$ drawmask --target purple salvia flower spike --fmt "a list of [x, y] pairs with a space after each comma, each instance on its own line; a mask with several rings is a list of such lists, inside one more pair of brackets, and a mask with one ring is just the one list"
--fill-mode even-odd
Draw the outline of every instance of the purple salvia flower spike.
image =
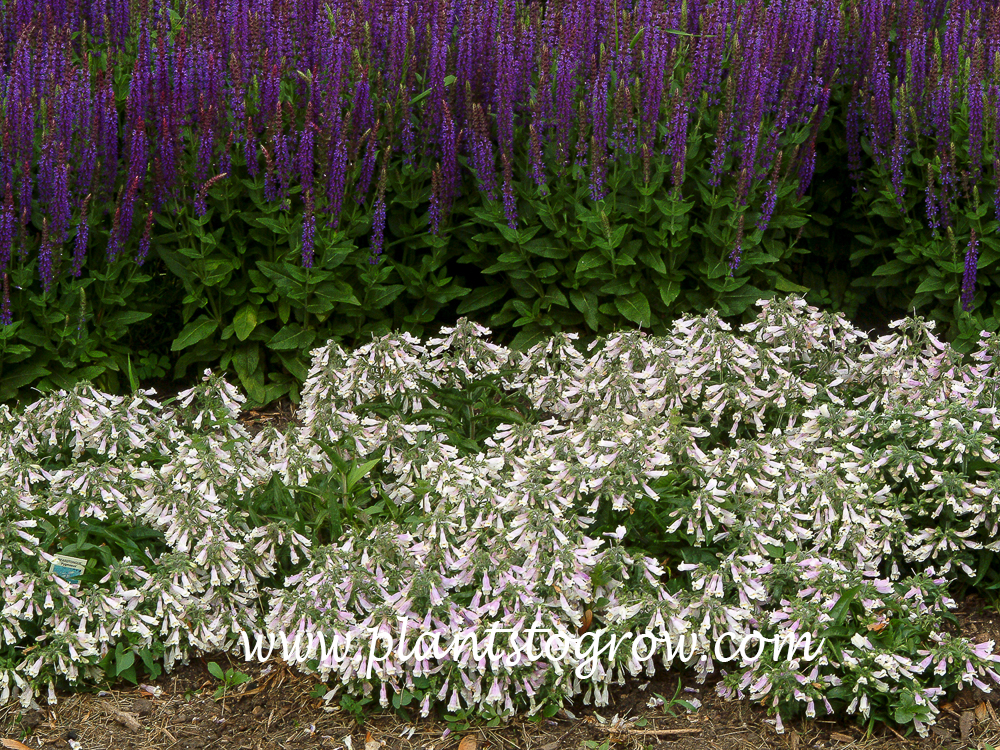
[[443, 198], [441, 206], [442, 218], [446, 218], [450, 212], [450, 208], [458, 194], [460, 184], [459, 165], [457, 159], [458, 146], [461, 134], [456, 132], [455, 125], [449, 105], [446, 100], [442, 105], [444, 114], [442, 128], [442, 138], [443, 148], [441, 166], [441, 172], [444, 189]]
[[114, 262], [117, 258], [119, 250], [119, 228], [120, 208], [116, 207], [112, 223], [112, 227], [109, 236], [109, 241], [107, 251], [107, 258], [109, 262]]
[[374, 173], [375, 161], [377, 155], [378, 141], [377, 135], [381, 122], [378, 118], [372, 128], [367, 134], [367, 143], [365, 155], [362, 165], [361, 173], [355, 190], [356, 194], [356, 202], [360, 205], [364, 203]]
[[383, 248], [386, 215], [385, 192], [387, 177], [387, 164], [389, 155], [388, 151], [383, 157], [377, 188], [371, 240], [372, 256], [369, 263], [375, 264], [379, 262]]
[[4, 205], [0, 217], [0, 272], [6, 272], [11, 258], [16, 230], [16, 217], [11, 186], [8, 181], [6, 188]]
[[311, 190], [313, 181], [314, 163], [314, 125], [312, 116], [313, 110], [312, 97], [310, 97], [306, 110], [304, 127], [300, 137], [299, 151], [297, 162], [297, 171], [304, 193]]
[[84, 199], [81, 208], [81, 217], [77, 229], [77, 235], [75, 241], [74, 249], [72, 273], [75, 278], [79, 278], [82, 271], [82, 267], [85, 257], [87, 244], [89, 236], [88, 210], [88, 206], [91, 196], [89, 193]]
[[436, 165], [432, 171], [431, 192], [429, 208], [429, 222], [432, 235], [438, 236], [441, 220], [441, 172], [440, 165]]
[[315, 217], [314, 202], [312, 196], [312, 191], [310, 187], [306, 194], [306, 209], [303, 221], [302, 250], [302, 264], [304, 268], [312, 268], [314, 262], [315, 240]]
[[136, 259], [136, 264], [141, 267], [148, 256], [151, 242], [151, 230], [153, 215], [153, 210], [149, 210], [147, 214], [145, 225], [140, 241], [139, 248]]
[[3, 298], [0, 304], [0, 324], [6, 326], [11, 325], [13, 321], [10, 298], [9, 279], [8, 273], [4, 272], [3, 277]]
[[967, 92], [968, 106], [969, 148], [969, 157], [972, 181], [978, 185], [982, 172], [983, 109], [983, 82], [982, 82], [984, 51], [982, 39], [977, 37], [974, 45]]
[[[275, 163], [277, 170], [277, 175], [280, 180], [279, 194], [287, 210], [289, 204], [287, 200], [293, 174], [294, 167], [291, 156], [290, 137], [284, 131], [279, 119], [279, 128], [275, 135], [274, 141], [275, 145]], [[294, 119], [292, 105], [289, 101], [286, 108], [288, 116], [290, 130], [294, 125]]]
[[928, 166], [927, 180], [925, 194], [926, 209], [929, 225], [932, 229], [932, 236], [937, 236], [936, 229], [940, 226], [938, 218], [938, 208], [935, 191], [933, 172], [929, 163]]
[[39, 271], [44, 292], [47, 293], [51, 290], [54, 278], [51, 239], [48, 226], [48, 219], [43, 217], [43, 229], [39, 253]]
[[544, 165], [541, 152], [541, 141], [536, 123], [532, 123], [529, 127], [530, 139], [530, 153], [532, 172], [532, 177], [538, 187], [540, 196], [547, 196], [549, 193], [546, 182], [544, 170]]
[[767, 227], [776, 205], [778, 188], [779, 174], [780, 169], [783, 158], [783, 152], [779, 151], [773, 164], [771, 179], [761, 211], [761, 215], [759, 219], [756, 227], [758, 231], [764, 231]]
[[335, 131], [336, 135], [332, 140], [334, 146], [330, 150], [330, 163], [328, 172], [327, 197], [331, 218], [330, 227], [336, 229], [338, 225], [346, 180], [346, 169], [348, 161], [345, 133], [350, 130], [350, 113], [346, 122], [337, 121]]
[[605, 177], [605, 159], [608, 145], [607, 132], [608, 70], [608, 59], [602, 44], [600, 67], [590, 89], [591, 107], [592, 133], [591, 165], [592, 169], [591, 190], [591, 197], [595, 202], [603, 198]]
[[738, 229], [734, 248], [730, 255], [729, 263], [730, 271], [730, 276], [733, 276], [735, 272], [739, 268], [741, 261], [743, 233], [744, 231], [744, 214], [740, 214], [738, 221]]
[[505, 152], [501, 158], [503, 169], [504, 184], [502, 189], [505, 212], [509, 228], [516, 231], [517, 225], [517, 221], [516, 198], [514, 194], [512, 171], [510, 160]]
[[970, 241], [966, 255], [962, 286], [961, 301], [962, 309], [967, 312], [971, 310], [974, 300], [978, 258], [978, 240], [974, 227], [971, 231]]
[[[904, 200], [905, 194], [905, 185], [903, 179], [903, 165], [909, 149], [908, 138], [908, 119], [905, 109], [901, 108], [896, 120], [895, 136], [893, 140], [891, 158], [892, 181], [896, 202], [902, 214], [906, 212]], [[905, 100], [906, 84], [900, 86], [900, 98]]]

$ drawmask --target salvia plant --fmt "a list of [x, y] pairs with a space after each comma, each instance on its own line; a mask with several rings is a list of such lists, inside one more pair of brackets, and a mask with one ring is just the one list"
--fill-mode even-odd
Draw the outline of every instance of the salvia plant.
[[[610, 684], [678, 662], [705, 678], [720, 672], [719, 693], [764, 702], [781, 732], [788, 717], [843, 710], [867, 721], [896, 721], [927, 735], [944, 697], [972, 686], [990, 692], [1000, 682], [993, 642], [974, 644], [952, 630], [953, 587], [997, 588], [991, 561], [998, 548], [997, 341], [988, 331], [967, 363], [918, 316], [896, 322], [896, 332], [873, 342], [839, 316], [820, 312], [795, 297], [759, 301], [760, 314], [737, 335], [716, 314], [677, 321], [666, 338], [631, 331], [597, 339], [585, 352], [565, 333], [520, 354], [488, 342], [489, 330], [464, 319], [424, 343], [407, 335], [377, 339], [350, 354], [334, 342], [314, 350], [298, 423], [250, 436], [237, 419], [244, 396], [216, 374], [164, 404], [147, 391], [119, 398], [82, 384], [15, 410], [0, 406], [0, 548], [4, 607], [0, 614], [0, 699], [17, 696], [26, 707], [40, 692], [99, 679], [136, 654], [169, 670], [194, 654], [239, 649], [241, 633], [280, 632], [304, 645], [291, 661], [332, 686], [322, 696], [414, 708], [504, 715], [521, 708], [549, 715], [573, 695], [604, 705]], [[686, 652], [662, 648], [639, 661], [625, 639], [605, 652], [592, 676], [579, 678], [573, 654], [529, 661], [520, 636], [500, 633], [495, 641], [498, 658], [462, 653], [370, 662], [373, 631], [390, 636], [412, 653], [419, 638], [487, 637], [490, 627], [540, 627], [573, 638], [585, 620], [608, 636], [647, 632], [691, 641]], [[769, 649], [716, 663], [712, 642], [726, 631], [770, 637], [805, 634], [827, 639], [815, 660], [776, 660]], [[48, 570], [56, 553], [87, 559], [78, 587]], [[319, 635], [342, 646], [321, 655]]]
[[[502, 201], [509, 225], [515, 229], [515, 130], [531, 131], [532, 174], [545, 195], [543, 151], [554, 151], [560, 175], [564, 174], [578, 133], [576, 166], [586, 169], [594, 201], [607, 193], [605, 174], [610, 145], [614, 159], [641, 154], [647, 183], [652, 151], [666, 156], [674, 189], [683, 185], [691, 126], [719, 124], [711, 157], [711, 185], [732, 170], [738, 210], [745, 210], [755, 184], [768, 186], [760, 227], [768, 224], [782, 176], [776, 154], [799, 124], [813, 131], [796, 159], [787, 153], [783, 168], [808, 186], [816, 129], [824, 114], [840, 52], [841, 9], [838, 2], [747, 3], [691, 1], [665, 8], [649, 3], [602, 2], [594, 13], [573, 2], [524, 6], [515, 2], [396, 3], [383, 12], [373, 6], [253, 2], [248, 7], [210, 2], [143, 2], [131, 12], [127, 2], [56, 3], [37, 10], [23, 2], [3, 6], [4, 139], [0, 180], [4, 194], [2, 269], [32, 250], [45, 291], [61, 272], [80, 276], [88, 247], [87, 226], [103, 215], [113, 222], [106, 255], [112, 261], [122, 252], [135, 224], [142, 234], [135, 262], [141, 266], [149, 251], [152, 216], [176, 205], [190, 205], [202, 217], [212, 187], [232, 174], [232, 153], [240, 153], [251, 178], [265, 165], [264, 193], [268, 201], [287, 201], [296, 186], [307, 212], [302, 238], [302, 263], [311, 266], [316, 215], [337, 228], [346, 191], [360, 203], [377, 186], [374, 255], [381, 253], [388, 157], [401, 149], [412, 160], [417, 126], [433, 137], [424, 142], [436, 165], [431, 210], [435, 234], [457, 195], [461, 163], [472, 169], [486, 198]], [[498, 192], [494, 173], [500, 164], [503, 178]], [[702, 105], [718, 105], [710, 119]]]
[[[1000, 193], [995, 152], [1000, 11], [994, 3], [812, 0], [686, 0], [682, 2], [437, 0], [433, 2], [345, 3], [90, 0], [82, 3], [5, 2], [0, 10], [0, 320], [14, 325], [20, 309], [43, 310], [41, 330], [28, 326], [2, 352], [7, 362], [23, 362], [42, 341], [59, 346], [63, 365], [16, 369], [15, 381], [58, 384], [66, 361], [104, 373], [106, 352], [77, 351], [90, 326], [106, 326], [110, 340], [164, 310], [128, 307], [130, 297], [155, 277], [146, 262], [157, 257], [186, 290], [174, 351], [182, 351], [180, 370], [222, 348], [256, 403], [288, 390], [287, 383], [264, 381], [264, 345], [298, 381], [306, 366], [294, 357], [338, 305], [384, 307], [406, 290], [448, 289], [442, 304], [461, 292], [411, 270], [371, 270], [366, 301], [330, 276], [359, 232], [367, 235], [373, 269], [391, 249], [385, 241], [393, 201], [413, 209], [427, 199], [427, 215], [393, 242], [430, 242], [435, 260], [449, 232], [452, 212], [474, 215], [497, 229], [476, 234], [476, 242], [516, 245], [481, 271], [509, 274], [517, 299], [507, 299], [493, 322], [526, 327], [518, 346], [537, 342], [543, 328], [581, 324], [605, 332], [619, 315], [650, 330], [678, 299], [709, 310], [714, 295], [725, 295], [724, 315], [741, 314], [766, 290], [801, 291], [788, 277], [796, 254], [787, 237], [809, 220], [809, 190], [826, 136], [843, 119], [849, 171], [870, 177], [858, 195], [864, 208], [894, 223], [905, 213], [912, 238], [898, 251], [880, 240], [851, 259], [886, 254], [875, 282], [907, 280], [905, 309], [934, 301], [953, 302], [964, 340], [976, 337], [965, 318], [987, 302], [982, 283], [1000, 252], [992, 236]], [[500, 301], [507, 287], [477, 288], [460, 314]], [[693, 289], [681, 265], [690, 255], [709, 294]], [[83, 289], [91, 286], [90, 305], [126, 305], [90, 320]], [[224, 247], [211, 215], [221, 216], [239, 249]], [[295, 263], [264, 251], [277, 237]], [[563, 292], [551, 279], [568, 274], [574, 278]], [[167, 247], [189, 235], [197, 246]], [[942, 234], [928, 247], [923, 230]], [[978, 322], [994, 331], [997, 314]], [[544, 224], [555, 237], [534, 237]], [[564, 265], [571, 248], [584, 254]]]

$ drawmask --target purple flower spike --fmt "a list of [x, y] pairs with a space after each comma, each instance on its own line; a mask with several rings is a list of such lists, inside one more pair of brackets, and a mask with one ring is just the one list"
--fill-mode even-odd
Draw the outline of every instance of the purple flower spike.
[[304, 192], [311, 191], [313, 180], [314, 125], [312, 119], [313, 107], [311, 97], [307, 106], [305, 124], [300, 139], [297, 166], [298, 175]]
[[734, 249], [731, 254], [729, 263], [730, 271], [730, 276], [733, 276], [735, 272], [739, 267], [741, 262], [742, 244], [744, 229], [744, 216], [742, 213], [738, 220], [738, 230]]
[[514, 193], [511, 164], [506, 151], [502, 155], [504, 184], [502, 189], [504, 206], [509, 228], [516, 230], [517, 224], [517, 220], [516, 199]]
[[89, 234], [88, 214], [87, 209], [91, 196], [89, 193], [83, 201], [81, 208], [81, 218], [78, 226], [74, 249], [73, 264], [72, 274], [75, 278], [79, 278], [81, 274], [83, 261], [84, 261]]
[[372, 254], [370, 261], [373, 265], [378, 263], [383, 249], [385, 222], [386, 218], [385, 193], [387, 174], [387, 167], [388, 153], [383, 159], [378, 183], [371, 242]]
[[441, 219], [441, 213], [440, 209], [441, 199], [440, 195], [441, 189], [441, 172], [440, 165], [435, 165], [432, 174], [432, 185], [429, 212], [429, 222], [431, 227], [431, 231], [434, 236], [438, 236]]
[[48, 293], [51, 289], [54, 277], [51, 242], [48, 226], [48, 218], [43, 218], [43, 231], [39, 255], [39, 270], [44, 292]]
[[779, 151], [776, 157], [773, 168], [770, 182], [761, 211], [761, 215], [756, 227], [760, 231], [765, 230], [769, 222], [775, 208], [777, 199], [778, 179], [780, 169], [783, 158], [783, 152]]
[[982, 81], [984, 49], [982, 39], [976, 39], [973, 55], [968, 86], [968, 96], [969, 158], [971, 169], [972, 183], [979, 183], [982, 171], [983, 111], [984, 110]]
[[[895, 136], [892, 144], [891, 157], [892, 184], [894, 189], [897, 205], [901, 212], [905, 213], [905, 207], [904, 200], [906, 188], [903, 179], [903, 166], [909, 149], [908, 136], [908, 124], [909, 120], [902, 108], [896, 119]], [[900, 100], [905, 100], [906, 89], [905, 84], [900, 87]]]
[[453, 201], [457, 195], [460, 184], [459, 171], [457, 156], [459, 137], [455, 130], [455, 125], [449, 105], [445, 100], [442, 104], [444, 112], [442, 140], [443, 146], [441, 167], [444, 190], [442, 205], [443, 216], [447, 216]]
[[[940, 225], [938, 215], [938, 209], [935, 191], [933, 172], [928, 165], [928, 171], [926, 189], [925, 194], [926, 208], [928, 219], [928, 225], [935, 231]], [[933, 234], [936, 236], [936, 230]]]
[[970, 240], [966, 255], [961, 297], [962, 309], [967, 312], [971, 310], [974, 299], [978, 257], [978, 239], [976, 235], [975, 229], [972, 229]]
[[112, 228], [109, 237], [109, 243], [107, 249], [107, 256], [108, 262], [114, 262], [117, 257], [119, 249], [119, 227], [120, 209], [116, 208], [112, 224]]
[[344, 135], [350, 125], [349, 121], [343, 124], [338, 122], [335, 131], [336, 137], [332, 139], [333, 146], [330, 150], [330, 161], [328, 171], [327, 195], [328, 207], [332, 220], [330, 224], [331, 228], [336, 229], [339, 223], [339, 217], [342, 207], [344, 187], [346, 180], [347, 152], [347, 143]]
[[306, 210], [303, 222], [302, 247], [302, 264], [304, 268], [312, 268], [314, 259], [315, 219], [315, 215], [311, 188], [306, 195]]
[[362, 170], [356, 188], [356, 202], [360, 205], [364, 203], [374, 173], [375, 161], [377, 154], [378, 143], [377, 134], [381, 121], [377, 119], [374, 125], [368, 134], [366, 151], [362, 166]]
[[0, 324], [6, 326], [11, 325], [13, 321], [11, 308], [9, 286], [9, 277], [7, 273], [3, 273], [3, 296], [2, 305], [0, 305]]
[[547, 196], [549, 193], [546, 183], [543, 160], [541, 150], [541, 141], [538, 130], [538, 126], [534, 122], [529, 126], [530, 138], [530, 152], [532, 172], [532, 177], [538, 187], [540, 195]]
[[16, 218], [13, 201], [13, 197], [10, 183], [6, 184], [6, 198], [3, 209], [0, 213], [0, 272], [5, 272], [10, 261], [16, 229]]
[[476, 103], [473, 107], [473, 120], [471, 132], [466, 130], [467, 141], [471, 141], [473, 167], [476, 171], [480, 189], [490, 201], [496, 200], [494, 190], [494, 171], [495, 167], [494, 156], [487, 119], [480, 104]]
[[153, 216], [153, 210], [149, 210], [147, 216], [143, 233], [141, 237], [140, 244], [136, 260], [137, 266], [142, 266], [149, 253], [151, 238], [151, 228]]

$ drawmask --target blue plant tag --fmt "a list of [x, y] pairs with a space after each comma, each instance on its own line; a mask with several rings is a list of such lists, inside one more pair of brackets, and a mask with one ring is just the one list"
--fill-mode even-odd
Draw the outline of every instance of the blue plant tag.
[[50, 567], [50, 572], [62, 578], [72, 585], [79, 587], [79, 580], [86, 568], [87, 560], [63, 555], [56, 555], [55, 560]]

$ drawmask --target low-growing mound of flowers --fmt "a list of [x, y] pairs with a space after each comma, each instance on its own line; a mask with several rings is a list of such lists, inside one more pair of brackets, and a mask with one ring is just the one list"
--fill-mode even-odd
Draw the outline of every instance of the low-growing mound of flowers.
[[[987, 691], [999, 681], [992, 642], [976, 645], [947, 631], [952, 583], [988, 588], [996, 580], [989, 564], [998, 548], [997, 339], [987, 333], [968, 362], [932, 335], [933, 325], [918, 318], [894, 323], [898, 333], [872, 342], [838, 316], [819, 312], [796, 297], [760, 301], [761, 314], [737, 336], [715, 315], [677, 322], [667, 338], [630, 331], [599, 339], [584, 353], [563, 333], [521, 354], [488, 343], [488, 330], [464, 319], [424, 344], [406, 334], [381, 338], [349, 354], [335, 343], [315, 350], [297, 424], [251, 436], [238, 421], [241, 393], [215, 375], [163, 405], [148, 390], [122, 399], [84, 385], [44, 397], [19, 412], [0, 407], [0, 547], [4, 608], [0, 616], [0, 697], [29, 705], [39, 690], [109, 675], [134, 679], [140, 663], [154, 675], [197, 652], [239, 649], [242, 633], [282, 633], [307, 645], [293, 660], [331, 685], [324, 697], [377, 695], [381, 705], [462, 708], [493, 716], [522, 708], [550, 713], [575, 694], [603, 706], [611, 683], [676, 661], [697, 670], [700, 680], [722, 669], [721, 693], [767, 701], [780, 732], [783, 716], [839, 710], [911, 724], [924, 736], [947, 689], [971, 684]], [[808, 634], [823, 645], [814, 658], [782, 659], [756, 646], [720, 663], [719, 639], [728, 631], [733, 639]], [[572, 649], [527, 654], [532, 625], [568, 640], [592, 633], [592, 671], [581, 673]], [[486, 643], [492, 627], [495, 651], [429, 655], [419, 643], [473, 636]], [[78, 586], [49, 571], [57, 553], [88, 560]], [[628, 633], [660, 636], [658, 648], [633, 650]], [[318, 636], [352, 644], [340, 653], [321, 653]], [[374, 656], [380, 634], [406, 651]]]

